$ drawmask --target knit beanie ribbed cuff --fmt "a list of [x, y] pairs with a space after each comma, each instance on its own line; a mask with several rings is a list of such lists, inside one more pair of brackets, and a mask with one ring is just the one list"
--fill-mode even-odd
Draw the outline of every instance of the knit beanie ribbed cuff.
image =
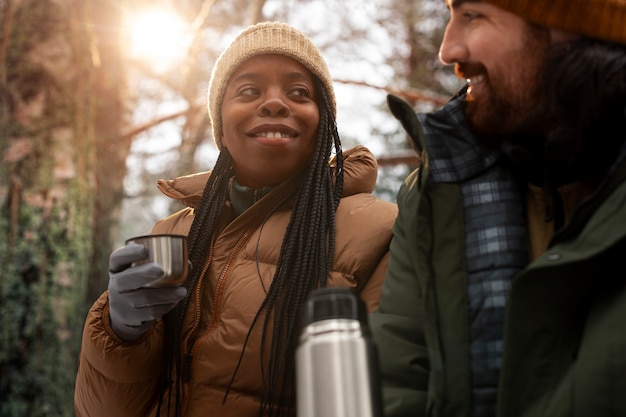
[[619, 43], [626, 44], [626, 0], [484, 0], [509, 11], [525, 19], [545, 27], [581, 34], [588, 37]]

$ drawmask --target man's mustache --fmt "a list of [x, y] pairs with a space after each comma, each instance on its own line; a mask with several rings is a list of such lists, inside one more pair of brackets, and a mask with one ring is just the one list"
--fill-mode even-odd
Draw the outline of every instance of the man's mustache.
[[456, 63], [454, 69], [457, 76], [462, 79], [468, 79], [478, 75], [486, 75], [487, 71], [483, 64], [477, 63]]

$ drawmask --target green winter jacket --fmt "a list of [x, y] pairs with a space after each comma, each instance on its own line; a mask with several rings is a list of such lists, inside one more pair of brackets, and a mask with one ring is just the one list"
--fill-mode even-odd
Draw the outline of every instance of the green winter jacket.
[[[481, 336], [473, 327], [488, 303], [499, 298], [476, 300], [470, 283], [481, 271], [503, 271], [506, 283], [499, 294], [505, 305], [499, 330], [503, 340], [496, 357], [493, 414], [501, 417], [626, 416], [626, 273], [623, 264], [626, 258], [626, 145], [610, 175], [593, 195], [579, 206], [569, 224], [554, 236], [546, 253], [529, 264], [523, 207], [523, 193], [501, 166], [499, 156], [471, 142], [471, 135], [463, 123], [457, 99], [436, 113], [417, 117], [409, 105], [390, 95], [389, 106], [416, 144], [422, 156], [422, 165], [406, 179], [398, 194], [399, 215], [394, 226], [390, 261], [378, 310], [370, 314], [370, 325], [379, 353], [385, 417], [445, 416], [450, 417], [478, 415], [474, 399], [480, 390], [473, 378], [477, 356], [470, 354]], [[474, 261], [479, 246], [470, 236], [477, 231], [505, 231], [485, 236], [485, 247], [495, 251], [488, 262], [477, 268]], [[493, 215], [476, 216], [474, 210], [493, 211]], [[491, 188], [490, 183], [494, 179], [506, 188]], [[503, 190], [508, 192], [474, 193], [478, 190]]]

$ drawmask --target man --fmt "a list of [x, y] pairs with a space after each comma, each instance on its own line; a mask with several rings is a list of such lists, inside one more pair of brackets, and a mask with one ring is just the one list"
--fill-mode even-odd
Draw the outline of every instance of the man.
[[626, 416], [626, 276], [623, 265], [626, 258], [626, 0], [446, 0], [451, 14], [440, 49], [440, 60], [453, 65], [458, 76], [467, 80], [467, 86], [443, 108], [431, 114], [415, 114], [407, 104], [390, 95], [389, 106], [421, 150], [422, 166], [408, 177], [398, 193], [399, 214], [394, 229], [389, 267], [378, 310], [370, 315], [370, 323], [379, 352], [386, 417], [413, 416], [501, 416]]

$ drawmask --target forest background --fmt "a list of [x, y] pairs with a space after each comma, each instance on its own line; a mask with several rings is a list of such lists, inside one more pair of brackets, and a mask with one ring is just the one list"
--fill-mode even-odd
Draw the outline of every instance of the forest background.
[[[447, 14], [442, 0], [0, 0], [0, 261], [0, 417], [73, 416], [73, 389], [82, 330], [88, 308], [107, 286], [108, 254], [131, 236], [148, 233], [154, 221], [181, 208], [160, 195], [155, 186], [157, 178], [170, 178], [211, 169], [217, 155], [206, 110], [206, 93], [211, 70], [218, 55], [245, 26], [258, 21], [278, 20], [290, 23], [311, 37], [327, 60], [335, 85], [338, 104], [338, 126], [345, 149], [360, 143], [371, 149], [380, 163], [376, 195], [392, 202], [403, 179], [418, 162], [410, 141], [387, 109], [386, 94], [401, 96], [422, 112], [442, 105], [461, 85], [450, 69], [439, 64], [437, 53]], [[158, 22], [156, 31], [143, 20], [147, 9], [169, 18]]]

